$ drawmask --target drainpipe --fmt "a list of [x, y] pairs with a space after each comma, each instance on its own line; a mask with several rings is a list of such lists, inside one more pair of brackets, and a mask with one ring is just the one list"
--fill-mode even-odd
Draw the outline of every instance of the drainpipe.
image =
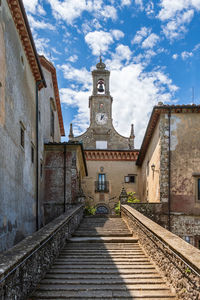
[[64, 144], [64, 203], [63, 201], [64, 209], [64, 213], [66, 210], [66, 144]]
[[168, 230], [171, 231], [171, 109], [169, 109], [168, 116], [168, 122], [169, 132], [168, 149]]
[[36, 230], [39, 230], [40, 226], [40, 220], [39, 213], [40, 215], [39, 209], [40, 205], [39, 204], [39, 173], [38, 175], [39, 167], [39, 161], [38, 163], [39, 155], [39, 123], [38, 125], [39, 120], [38, 116], [39, 106], [38, 101], [39, 103], [39, 97], [38, 93], [39, 89], [39, 85], [43, 82], [45, 81], [43, 80], [38, 80], [40, 81], [36, 81]]

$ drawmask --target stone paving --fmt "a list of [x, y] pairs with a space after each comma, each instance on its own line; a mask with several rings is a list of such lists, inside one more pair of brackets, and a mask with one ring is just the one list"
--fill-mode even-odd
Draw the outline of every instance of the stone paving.
[[158, 272], [155, 266], [150, 260], [144, 252], [142, 248], [138, 243], [137, 237], [134, 237], [121, 218], [85, 217], [80, 226], [72, 238], [68, 241], [53, 265], [39, 285], [29, 300], [56, 299], [132, 299], [137, 300], [142, 299], [151, 300], [178, 299]]

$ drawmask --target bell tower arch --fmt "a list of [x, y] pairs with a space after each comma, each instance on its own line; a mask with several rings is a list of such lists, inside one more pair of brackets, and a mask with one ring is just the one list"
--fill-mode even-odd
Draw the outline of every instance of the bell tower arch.
[[109, 84], [110, 75], [110, 71], [106, 70], [106, 65], [102, 62], [102, 58], [100, 56], [100, 61], [96, 66], [96, 70], [94, 70], [92, 71], [93, 83], [93, 95], [110, 95]]

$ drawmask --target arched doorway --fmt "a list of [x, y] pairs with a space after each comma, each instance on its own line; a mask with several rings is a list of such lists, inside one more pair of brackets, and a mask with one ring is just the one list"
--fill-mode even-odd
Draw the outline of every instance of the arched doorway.
[[103, 214], [109, 214], [109, 209], [105, 204], [101, 204], [97, 206], [96, 209], [96, 214], [100, 215]]

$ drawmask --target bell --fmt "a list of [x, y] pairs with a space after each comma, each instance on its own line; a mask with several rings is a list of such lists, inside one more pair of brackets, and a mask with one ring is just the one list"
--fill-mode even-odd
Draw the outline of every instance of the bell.
[[104, 88], [102, 83], [100, 83], [98, 88], [98, 92], [100, 92], [100, 93], [104, 92]]

